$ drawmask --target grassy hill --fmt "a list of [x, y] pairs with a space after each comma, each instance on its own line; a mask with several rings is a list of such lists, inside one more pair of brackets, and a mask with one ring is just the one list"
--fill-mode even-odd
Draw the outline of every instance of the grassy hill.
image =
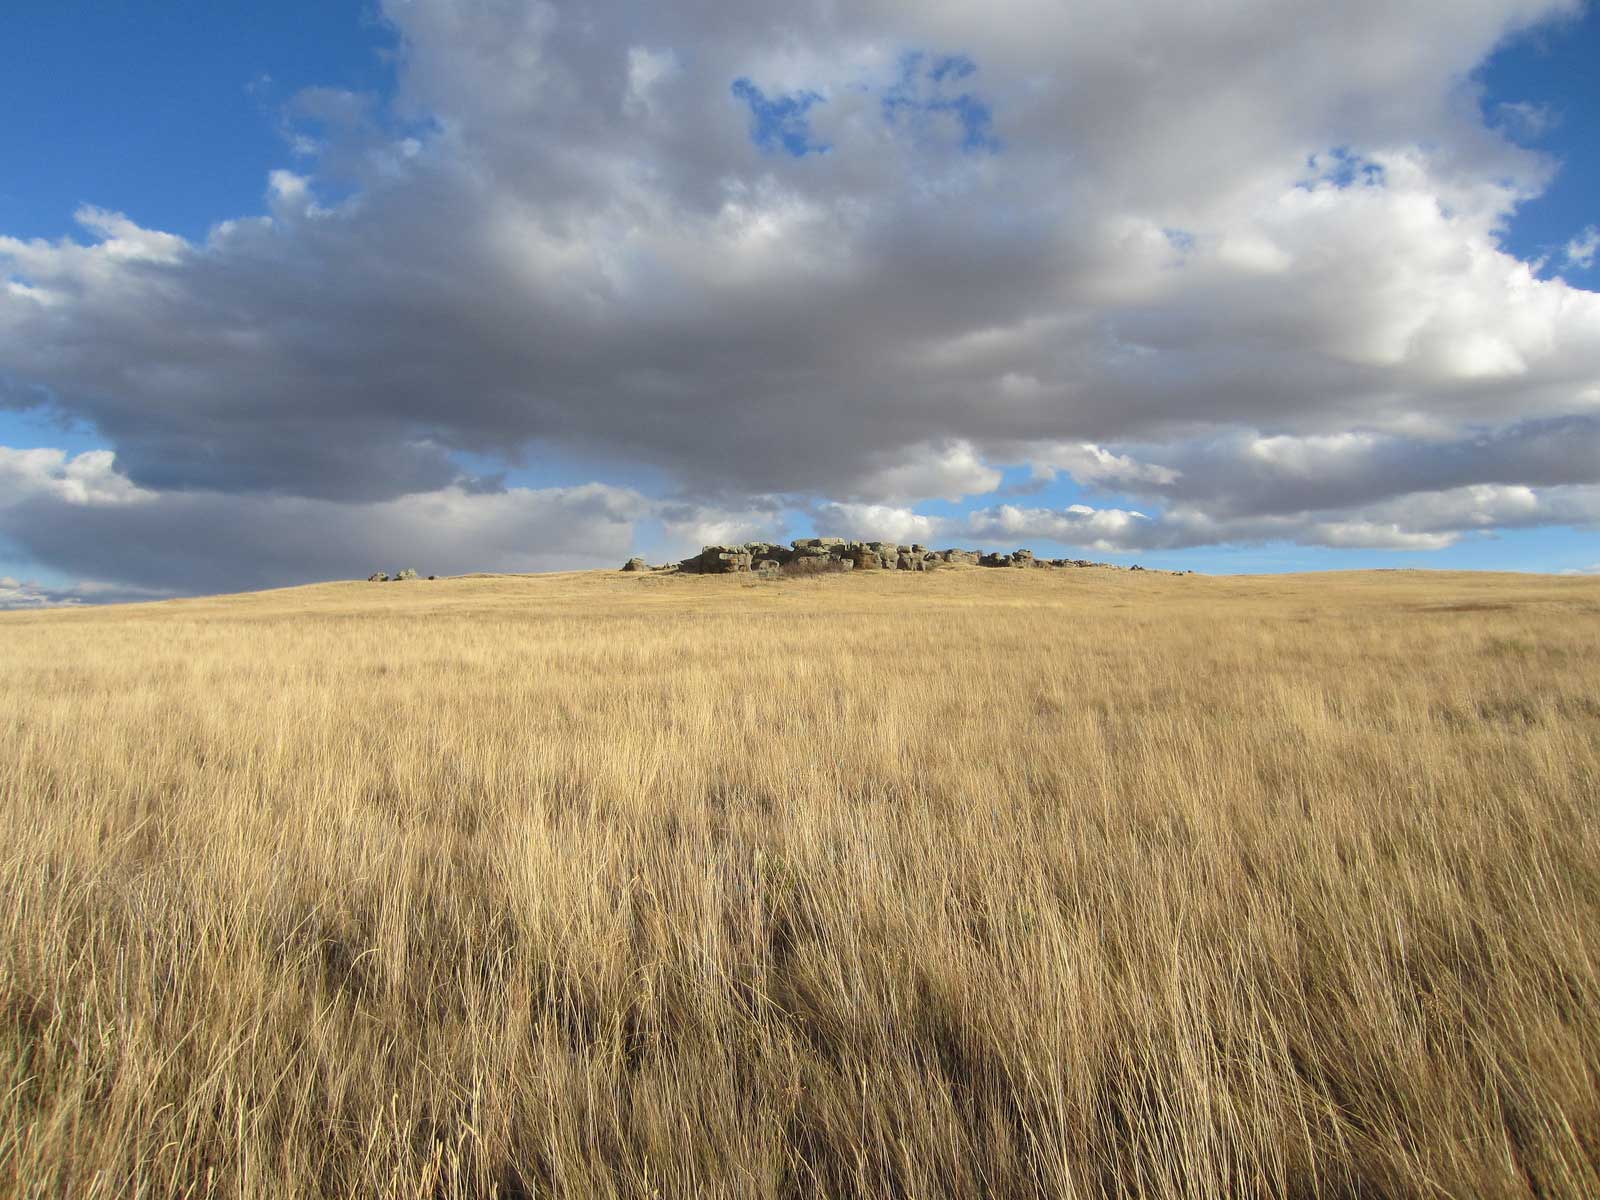
[[601, 573], [324, 585], [248, 595], [0, 618], [0, 1192], [42, 1196], [1593, 1196], [1600, 1193], [1600, 580], [1414, 572], [1226, 579], [1112, 572], [952, 569], [784, 580]]

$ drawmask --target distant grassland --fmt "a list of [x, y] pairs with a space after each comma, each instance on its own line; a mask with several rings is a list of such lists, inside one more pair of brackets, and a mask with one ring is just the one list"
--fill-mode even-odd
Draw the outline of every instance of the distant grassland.
[[600, 574], [337, 584], [202, 601], [0, 617], [0, 1194], [46, 1197], [1010, 1196], [1589, 1197], [1600, 1195], [1600, 580], [1409, 573], [1218, 579], [1078, 571], [952, 569], [777, 581]]

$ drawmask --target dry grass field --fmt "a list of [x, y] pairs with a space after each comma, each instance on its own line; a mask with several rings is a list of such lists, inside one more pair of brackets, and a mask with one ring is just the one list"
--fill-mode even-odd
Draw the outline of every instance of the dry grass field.
[[1420, 573], [1217, 579], [1109, 572], [952, 569], [788, 580], [589, 574], [326, 585], [219, 599], [0, 616], [0, 1194], [45, 1197], [1593, 1197], [1600, 1194], [1600, 580]]

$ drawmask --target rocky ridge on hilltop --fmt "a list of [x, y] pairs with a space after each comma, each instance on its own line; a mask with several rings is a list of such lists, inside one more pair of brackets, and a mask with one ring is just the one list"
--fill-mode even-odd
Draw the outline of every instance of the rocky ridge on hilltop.
[[916, 542], [908, 545], [881, 541], [854, 541], [833, 537], [816, 537], [793, 540], [789, 545], [757, 541], [734, 545], [707, 545], [697, 554], [677, 563], [651, 567], [643, 558], [633, 557], [620, 569], [626, 572], [674, 572], [686, 574], [730, 574], [734, 573], [801, 574], [866, 570], [928, 571], [952, 564], [1004, 568], [1102, 568], [1143, 572], [1147, 568], [1068, 558], [1042, 559], [1026, 548], [1003, 554], [956, 548], [934, 550]]

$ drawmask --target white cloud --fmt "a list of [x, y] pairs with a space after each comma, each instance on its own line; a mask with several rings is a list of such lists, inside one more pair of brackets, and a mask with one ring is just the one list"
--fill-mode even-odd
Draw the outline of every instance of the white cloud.
[[1459, 535], [1452, 533], [1422, 533], [1404, 530], [1395, 524], [1379, 524], [1366, 521], [1340, 521], [1320, 524], [1314, 528], [1314, 543], [1337, 548], [1434, 551], [1446, 548], [1457, 541]]
[[0, 575], [0, 610], [22, 610], [79, 606], [86, 603], [106, 603], [161, 599], [174, 594], [169, 590], [133, 587], [127, 585], [86, 580], [63, 586], [52, 585]]
[[1144, 490], [1151, 485], [1162, 486], [1174, 484], [1182, 472], [1158, 464], [1142, 462], [1126, 454], [1116, 454], [1092, 443], [1058, 444], [1030, 447], [1034, 474], [1051, 479], [1058, 470], [1064, 470], [1080, 483], [1105, 489]]
[[956, 440], [937, 445], [925, 444], [912, 446], [868, 464], [863, 474], [856, 482], [854, 490], [864, 496], [887, 501], [933, 498], [957, 501], [967, 496], [992, 492], [1002, 481], [1003, 473], [983, 462], [974, 446], [968, 441]]
[[677, 55], [671, 51], [658, 51], [640, 46], [631, 46], [627, 54], [627, 89], [623, 100], [625, 111], [632, 116], [653, 114], [656, 107], [651, 93], [659, 86], [681, 70]]
[[1118, 509], [1097, 509], [1082, 505], [1073, 505], [1063, 509], [1021, 508], [1009, 504], [972, 512], [966, 524], [968, 535], [988, 543], [1025, 542], [1030, 539], [1066, 545], [1084, 546], [1103, 551], [1133, 547], [1142, 543], [1137, 526], [1150, 522], [1150, 518], [1137, 511]]
[[1600, 228], [1589, 226], [1580, 234], [1568, 242], [1564, 249], [1564, 260], [1566, 267], [1587, 270], [1593, 267], [1597, 253], [1600, 253]]
[[1503, 128], [1514, 137], [1531, 140], [1543, 137], [1561, 124], [1561, 115], [1549, 106], [1525, 101], [1509, 101], [1496, 104], [1495, 111]]
[[68, 606], [81, 603], [81, 598], [44, 586], [32, 581], [23, 581], [9, 576], [0, 576], [0, 610], [43, 608]]
[[84, 580], [122, 580], [117, 586], [89, 581], [63, 590], [13, 583], [15, 605], [31, 594], [62, 603], [137, 598], [197, 591], [235, 591], [272, 585], [351, 577], [412, 566], [426, 573], [513, 572], [617, 566], [636, 551], [653, 522], [665, 533], [650, 547], [659, 559], [681, 558], [704, 544], [782, 535], [782, 511], [775, 501], [736, 509], [679, 500], [664, 501], [602, 483], [543, 489], [452, 486], [366, 503], [296, 497], [239, 495], [208, 491], [157, 491], [135, 487], [121, 474], [110, 452], [94, 451], [72, 456], [55, 449], [17, 450], [0, 446], [0, 541], [13, 543], [36, 560]]
[[898, 544], [920, 543], [928, 545], [951, 532], [952, 523], [943, 518], [919, 514], [907, 508], [890, 505], [841, 502], [830, 502], [817, 507], [812, 515], [815, 526], [825, 536], [836, 536], [869, 541], [883, 541]]
[[739, 544], [749, 541], [781, 539], [784, 531], [781, 504], [770, 499], [764, 504], [730, 510], [711, 505], [668, 501], [653, 503], [652, 513], [662, 524], [666, 537], [658, 557], [669, 558], [685, 557], [704, 546]]
[[114, 452], [102, 450], [88, 451], [72, 457], [60, 449], [42, 448], [21, 450], [0, 446], [0, 508], [37, 496], [46, 496], [75, 505], [103, 504], [112, 505], [144, 502], [154, 498], [154, 494], [135, 486], [116, 470]]

